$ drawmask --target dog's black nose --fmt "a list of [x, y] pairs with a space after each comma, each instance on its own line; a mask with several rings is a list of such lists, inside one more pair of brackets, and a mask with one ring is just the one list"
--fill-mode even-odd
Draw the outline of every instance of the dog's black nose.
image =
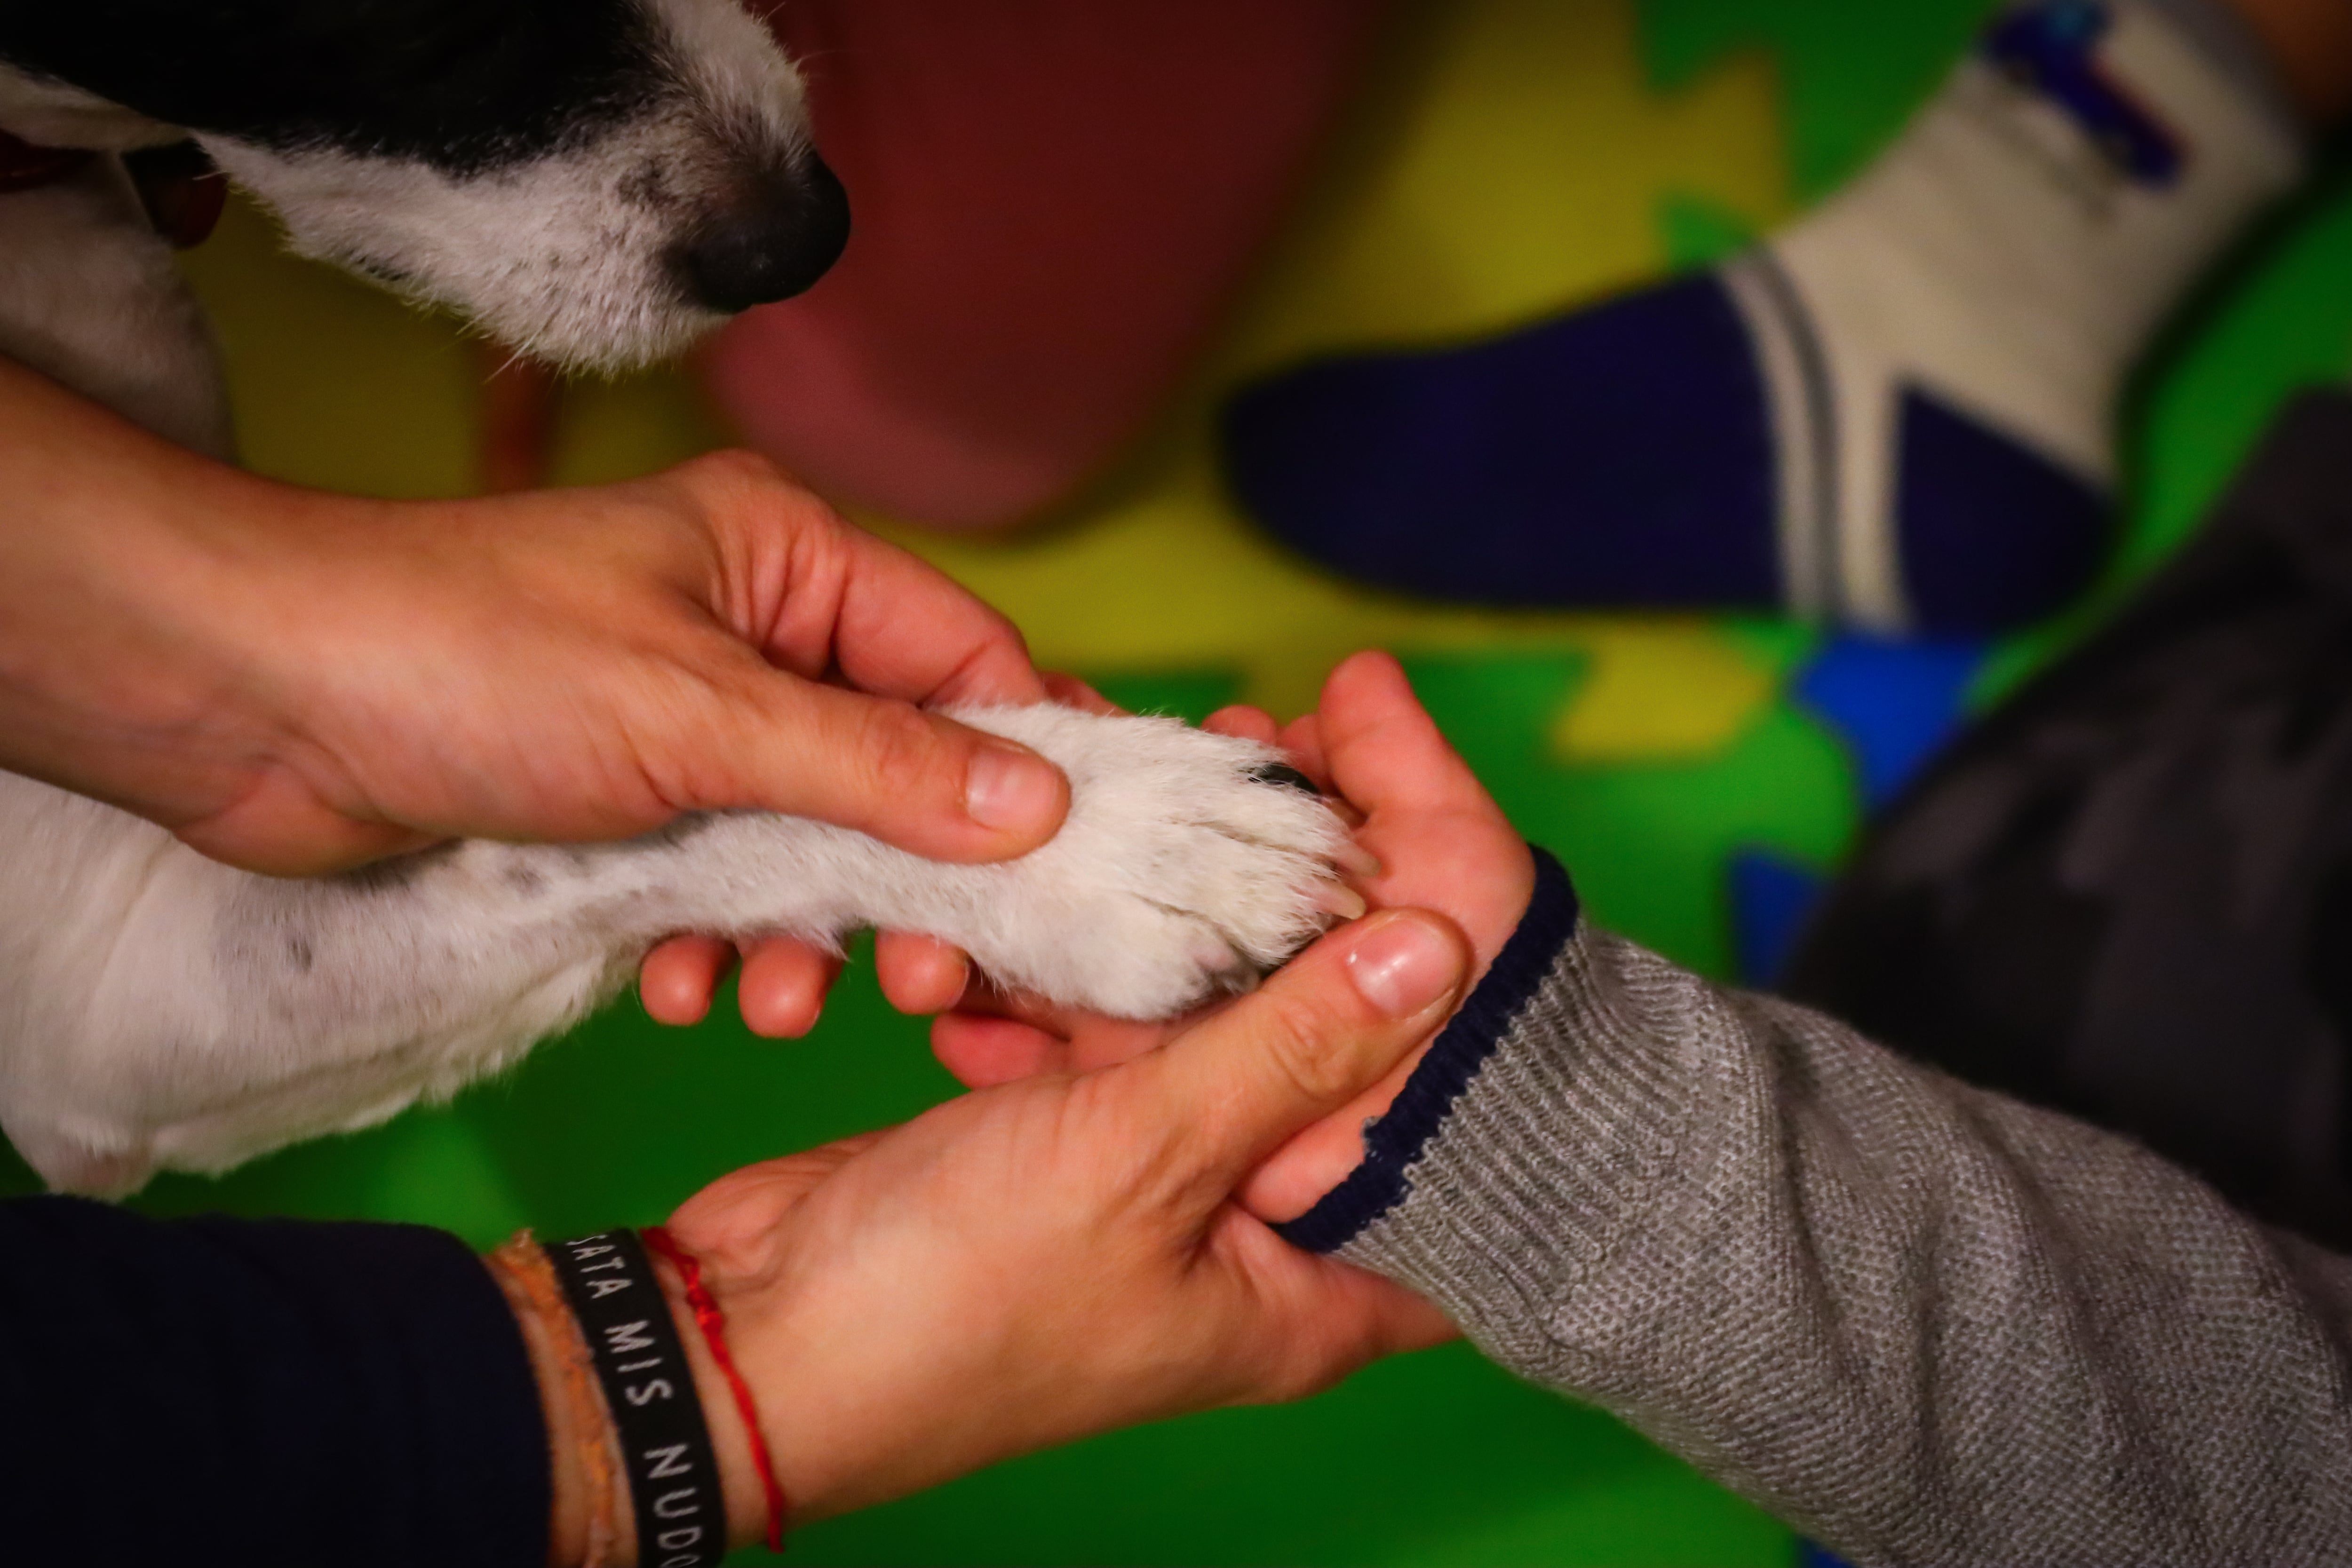
[[707, 308], [729, 314], [800, 294], [816, 282], [842, 254], [850, 232], [847, 195], [835, 175], [819, 160], [812, 156], [788, 177], [761, 181], [751, 195], [709, 224], [675, 254], [681, 280], [692, 300]]

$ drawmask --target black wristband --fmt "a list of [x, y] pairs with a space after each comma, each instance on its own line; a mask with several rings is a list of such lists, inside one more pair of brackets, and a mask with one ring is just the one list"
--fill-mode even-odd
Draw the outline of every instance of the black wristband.
[[729, 1531], [717, 1460], [688, 1360], [648, 1256], [634, 1230], [617, 1229], [549, 1245], [545, 1249], [587, 1343], [615, 1426], [635, 1515], [639, 1568], [716, 1568], [727, 1552]]

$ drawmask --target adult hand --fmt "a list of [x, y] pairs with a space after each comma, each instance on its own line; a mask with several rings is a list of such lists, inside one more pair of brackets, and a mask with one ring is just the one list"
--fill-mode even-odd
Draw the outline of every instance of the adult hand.
[[[1535, 869], [1525, 841], [1416, 700], [1402, 668], [1389, 654], [1365, 652], [1342, 663], [1327, 681], [1319, 710], [1283, 728], [1256, 709], [1231, 708], [1211, 717], [1209, 727], [1281, 746], [1320, 787], [1361, 818], [1352, 836], [1378, 864], [1349, 879], [1373, 909], [1417, 907], [1444, 913], [1470, 938], [1476, 983], [1519, 923], [1533, 893]], [[1171, 1027], [1102, 1019], [976, 989], [933, 1024], [933, 1046], [940, 1060], [967, 1085], [999, 1084], [1037, 1071], [1086, 1071], [1135, 1057], [1163, 1043]], [[1244, 1203], [1262, 1218], [1279, 1221], [1300, 1215], [1362, 1159], [1362, 1123], [1384, 1113], [1431, 1042], [1423, 1040], [1390, 1074], [1345, 1110], [1305, 1131], [1265, 1164], [1243, 1191]]]
[[[279, 486], [167, 444], [23, 368], [0, 361], [0, 489], [12, 498], [0, 525], [0, 764], [148, 816], [214, 858], [275, 874], [319, 873], [455, 836], [579, 841], [634, 836], [689, 810], [750, 806], [821, 818], [946, 861], [1008, 859], [1050, 838], [1066, 808], [1066, 783], [1042, 758], [917, 706], [1039, 701], [1045, 690], [1009, 623], [914, 557], [857, 531], [760, 458], [724, 453], [630, 485], [449, 502], [372, 502]], [[656, 1013], [698, 1013], [718, 974], [720, 949], [688, 942], [656, 957], [646, 988]], [[773, 946], [749, 994], [773, 1014], [813, 1004], [829, 973], [814, 953]]]
[[[1466, 942], [1447, 920], [1420, 912], [1389, 912], [1330, 934], [1252, 996], [1176, 1034], [1159, 1051], [1084, 1077], [1047, 1073], [968, 1094], [897, 1129], [736, 1172], [689, 1200], [670, 1221], [674, 1236], [699, 1259], [725, 1315], [732, 1354], [755, 1390], [764, 1435], [798, 1518], [811, 1519], [882, 1501], [1017, 1454], [1129, 1424], [1215, 1406], [1294, 1398], [1324, 1387], [1380, 1354], [1440, 1342], [1453, 1332], [1438, 1313], [1402, 1290], [1342, 1263], [1294, 1249], [1229, 1199], [1267, 1154], [1379, 1080], [1454, 1007], [1470, 961]], [[739, 1541], [758, 1532], [761, 1490], [724, 1386], [704, 1364], [705, 1404], [719, 1443]]]

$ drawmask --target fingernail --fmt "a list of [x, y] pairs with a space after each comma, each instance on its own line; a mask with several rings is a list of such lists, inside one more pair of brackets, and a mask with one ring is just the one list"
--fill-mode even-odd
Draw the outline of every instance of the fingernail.
[[1004, 831], [1029, 831], [1049, 821], [1059, 802], [1060, 784], [1055, 768], [1032, 752], [990, 744], [975, 753], [968, 771], [964, 802], [968, 816], [984, 827]]
[[1409, 1017], [1431, 1006], [1452, 988], [1458, 977], [1458, 957], [1451, 944], [1423, 919], [1406, 915], [1387, 922], [1363, 936], [1345, 958], [1351, 981], [1366, 1000], [1388, 1017]]
[[1382, 875], [1383, 866], [1373, 853], [1353, 840], [1344, 840], [1332, 854], [1333, 861], [1343, 870], [1360, 878], [1375, 879]]

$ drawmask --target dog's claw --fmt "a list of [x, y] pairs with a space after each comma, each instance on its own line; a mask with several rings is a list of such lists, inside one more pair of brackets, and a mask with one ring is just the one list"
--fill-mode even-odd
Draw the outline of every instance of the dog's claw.
[[1285, 763], [1269, 762], [1250, 769], [1251, 777], [1261, 783], [1289, 789], [1319, 798], [1323, 793], [1309, 777], [1296, 768]]
[[1364, 915], [1368, 906], [1363, 897], [1352, 889], [1339, 883], [1328, 883], [1318, 891], [1318, 906], [1344, 922], [1353, 920]]

